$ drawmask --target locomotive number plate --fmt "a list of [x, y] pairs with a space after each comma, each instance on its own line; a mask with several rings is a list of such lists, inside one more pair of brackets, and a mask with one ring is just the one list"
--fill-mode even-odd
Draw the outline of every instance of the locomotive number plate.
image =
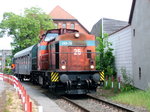
[[72, 45], [72, 41], [66, 40], [68, 41], [60, 41], [60, 46], [71, 46]]
[[81, 55], [81, 49], [74, 49], [74, 55]]

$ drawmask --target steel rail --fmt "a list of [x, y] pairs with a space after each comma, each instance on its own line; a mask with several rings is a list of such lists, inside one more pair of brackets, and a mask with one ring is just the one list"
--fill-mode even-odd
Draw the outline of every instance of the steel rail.
[[62, 99], [68, 102], [72, 105], [81, 110], [79, 111], [81, 112], [90, 112], [90, 111], [79, 105], [69, 99], [65, 97], [62, 97]]
[[129, 112], [133, 112], [135, 111], [128, 108], [126, 108], [120, 105], [118, 105], [114, 103], [109, 102], [102, 99], [97, 98], [90, 95], [88, 95], [86, 96], [94, 100], [95, 100], [100, 103], [107, 105], [112, 108], [119, 110], [118, 111]]

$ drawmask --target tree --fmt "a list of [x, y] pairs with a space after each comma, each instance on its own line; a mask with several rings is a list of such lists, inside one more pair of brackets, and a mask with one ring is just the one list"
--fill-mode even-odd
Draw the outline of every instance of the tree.
[[48, 15], [39, 8], [33, 7], [29, 9], [25, 9], [23, 14], [19, 15], [15, 14], [11, 12], [7, 12], [3, 14], [3, 19], [1, 23], [0, 22], [1, 35], [5, 35], [7, 32], [7, 35], [12, 37], [14, 40], [12, 44], [11, 44], [13, 48], [13, 54], [19, 51], [32, 45], [37, 43], [39, 40], [39, 35], [41, 30], [46, 30], [54, 28], [54, 26], [53, 22]]
[[96, 48], [96, 52], [98, 52], [98, 54], [96, 58], [96, 66], [97, 64], [96, 68], [97, 70], [104, 71], [105, 73], [105, 75], [114, 75], [115, 73], [114, 57], [112, 51], [114, 50], [109, 46], [113, 45], [109, 42], [108, 41], [108, 34], [104, 34], [103, 38], [101, 37], [97, 37], [96, 39], [98, 42], [99, 43]]

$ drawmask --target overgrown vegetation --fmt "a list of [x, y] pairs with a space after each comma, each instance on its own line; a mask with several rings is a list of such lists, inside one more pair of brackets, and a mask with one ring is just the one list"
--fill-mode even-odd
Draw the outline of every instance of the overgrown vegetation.
[[106, 83], [106, 79], [105, 82], [104, 89], [108, 90], [111, 89], [112, 89], [112, 92], [116, 93], [120, 92], [119, 88], [118, 87], [118, 83], [117, 79], [114, 79], [113, 84], [113, 90], [112, 87], [112, 79], [110, 77], [107, 81], [107, 86]]
[[11, 57], [7, 57], [6, 59], [6, 63], [5, 64], [6, 68], [4, 68], [3, 73], [6, 74], [12, 74], [12, 70], [11, 67], [12, 61]]
[[12, 74], [12, 69], [10, 68], [5, 68], [3, 71], [4, 74]]
[[139, 90], [135, 90], [133, 91], [121, 93], [116, 96], [112, 97], [112, 100], [117, 101], [117, 102], [131, 105], [144, 107], [148, 109], [150, 112], [150, 98], [149, 100], [150, 96], [150, 90], [144, 91]]
[[12, 37], [14, 41], [13, 42], [11, 45], [12, 45], [13, 50], [13, 54], [36, 43], [39, 41], [39, 37], [40, 31], [45, 30], [51, 29], [54, 28], [54, 25], [52, 21], [48, 15], [41, 9], [39, 8], [33, 7], [29, 9], [25, 9], [23, 14], [18, 15], [16, 14], [11, 12], [7, 12], [3, 14], [3, 18], [1, 23], [0, 24], [0, 34], [3, 36], [7, 35]]
[[[97, 40], [99, 44], [97, 45], [96, 52], [98, 52], [98, 54], [96, 58], [96, 66], [97, 64], [96, 68], [97, 70], [104, 71], [105, 75], [105, 83], [104, 88], [107, 89], [112, 89], [112, 77], [113, 79], [113, 91], [114, 93], [121, 92], [126, 92], [131, 91], [137, 89], [133, 86], [133, 84], [134, 86], [133, 81], [129, 76], [131, 75], [127, 74], [125, 67], [121, 69], [121, 74], [123, 75], [121, 75], [123, 79], [122, 78], [122, 83], [120, 83], [120, 88], [119, 90], [118, 80], [116, 76], [115, 63], [114, 65], [115, 60], [115, 56], [114, 58], [112, 51], [114, 50], [111, 47], [112, 44], [109, 42], [108, 41], [108, 35], [106, 34], [104, 34], [102, 39], [102, 37], [97, 37], [96, 40]], [[106, 77], [108, 78], [107, 82], [107, 86], [106, 83]]]
[[[116, 78], [113, 83], [114, 88], [112, 90], [112, 81], [110, 77], [107, 82], [108, 83], [107, 86], [105, 84], [104, 88], [108, 91], [110, 92], [106, 94], [104, 94], [104, 95], [119, 103], [121, 103], [134, 106], [142, 107], [146, 108], [149, 112], [150, 110], [150, 98], [149, 100], [150, 94], [150, 89], [146, 91], [143, 91], [138, 89], [133, 86], [134, 85], [133, 80], [129, 76], [131, 75], [127, 74], [126, 69], [122, 68], [121, 71], [122, 79], [120, 91], [118, 88], [118, 81]], [[146, 111], [145, 109], [143, 110]], [[105, 81], [106, 83], [106, 80]]]
[[[126, 69], [122, 68], [121, 71], [122, 80], [120, 82], [120, 90], [119, 87], [119, 82], [118, 78], [114, 78], [113, 81], [113, 91], [114, 93], [123, 92], [127, 92], [137, 90], [133, 85], [134, 85], [133, 82], [133, 81], [129, 76], [131, 75], [127, 75]], [[112, 89], [112, 77], [108, 77], [108, 79], [106, 80], [105, 81], [104, 89]], [[106, 81], [107, 81], [107, 85], [106, 86]]]
[[112, 52], [114, 50], [109, 46], [113, 45], [109, 42], [108, 41], [108, 34], [104, 34], [103, 39], [101, 36], [96, 38], [96, 39], [98, 43], [98, 44], [96, 48], [96, 52], [98, 52], [97, 56], [96, 57], [96, 69], [102, 71], [104, 71], [105, 75], [105, 76], [109, 76], [109, 77], [113, 75], [116, 75], [115, 69], [114, 60], [115, 59]]
[[121, 88], [121, 92], [125, 92], [132, 91], [136, 89], [133, 85], [134, 85], [133, 80], [132, 81], [131, 77], [128, 77], [131, 75], [127, 75], [126, 69], [125, 68], [121, 68], [121, 73], [123, 78], [123, 82]]

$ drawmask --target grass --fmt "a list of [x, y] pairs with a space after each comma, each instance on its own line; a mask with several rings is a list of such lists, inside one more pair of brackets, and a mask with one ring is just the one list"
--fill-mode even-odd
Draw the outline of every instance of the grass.
[[116, 96], [113, 96], [111, 99], [117, 102], [131, 105], [143, 107], [147, 109], [149, 112], [150, 110], [150, 90], [145, 91], [137, 90], [132, 90], [134, 91], [125, 92], [121, 93]]

